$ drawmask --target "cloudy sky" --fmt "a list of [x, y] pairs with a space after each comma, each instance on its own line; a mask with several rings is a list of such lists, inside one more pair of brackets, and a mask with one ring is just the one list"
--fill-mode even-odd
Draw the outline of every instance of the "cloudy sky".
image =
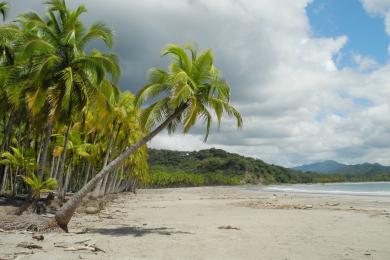
[[[215, 147], [262, 159], [268, 162], [289, 166], [329, 159], [347, 163], [375, 162], [390, 165], [390, 65], [389, 61], [390, 13], [390, 0], [293, 0], [109, 0], [67, 0], [72, 6], [83, 2], [90, 12], [82, 18], [88, 23], [97, 20], [104, 21], [115, 30], [117, 39], [114, 51], [118, 53], [123, 71], [120, 87], [136, 92], [145, 82], [148, 68], [155, 66], [165, 66], [167, 60], [160, 57], [160, 51], [168, 43], [196, 43], [200, 49], [209, 48], [213, 49], [216, 61], [232, 88], [232, 101], [244, 116], [244, 129], [238, 132], [231, 121], [226, 120], [219, 132], [214, 131], [206, 144], [202, 142], [202, 129], [198, 125], [190, 135], [160, 135], [150, 145], [159, 148], [185, 150], [197, 150], [210, 147]], [[19, 12], [33, 9], [42, 12], [44, 9], [38, 0], [9, 0], [12, 9], [11, 19]]]

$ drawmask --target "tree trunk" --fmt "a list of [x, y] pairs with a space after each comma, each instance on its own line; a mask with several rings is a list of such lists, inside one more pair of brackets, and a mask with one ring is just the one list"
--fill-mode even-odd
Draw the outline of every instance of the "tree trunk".
[[88, 165], [85, 175], [83, 186], [86, 185], [89, 178], [91, 167], [91, 162], [88, 162]]
[[68, 124], [70, 125], [68, 125], [64, 140], [64, 148], [62, 154], [61, 165], [59, 169], [59, 199], [61, 200], [63, 199], [62, 194], [63, 178], [65, 176], [63, 176], [65, 168], [66, 159], [68, 140], [71, 127], [71, 123]]
[[51, 164], [51, 168], [49, 178], [53, 178], [55, 166], [56, 165], [56, 161], [55, 156], [52, 156]]
[[45, 136], [44, 140], [42, 153], [41, 153], [38, 166], [38, 175], [43, 181], [44, 172], [46, 164], [48, 151], [49, 146], [50, 142], [52, 126], [52, 122], [49, 120], [45, 129]]
[[[96, 186], [91, 198], [96, 199], [99, 197], [100, 197], [104, 196], [104, 192], [101, 191], [104, 190], [106, 182], [107, 182], [107, 176], [110, 174], [107, 174]], [[110, 136], [109, 141], [107, 145], [105, 156], [104, 165], [103, 163], [103, 168], [108, 165], [109, 156], [111, 151], [111, 147], [113, 142], [114, 134], [114, 128], [111, 133]], [[114, 124], [113, 128], [115, 127], [115, 121]]]
[[6, 127], [4, 133], [4, 137], [2, 145], [0, 151], [4, 151], [8, 150], [9, 143], [11, 134], [12, 134], [12, 130], [14, 122], [15, 115], [15, 111], [13, 108], [10, 113], [9, 119]]
[[7, 164], [5, 167], [3, 179], [2, 185], [0, 191], [0, 193], [4, 193], [6, 189], [7, 183], [7, 174], [9, 167]]
[[82, 188], [76, 193], [56, 212], [55, 217], [57, 224], [66, 232], [68, 232], [68, 225], [75, 211], [82, 200], [96, 185], [99, 181], [103, 179], [107, 174], [119, 166], [129, 156], [152, 139], [159, 133], [163, 130], [174, 120], [187, 108], [188, 104], [183, 104], [176, 109], [174, 113], [170, 116], [159, 126], [135, 144], [127, 149], [123, 152], [114, 160], [107, 165]]
[[59, 184], [59, 178], [58, 174], [59, 170], [59, 166], [61, 161], [61, 156], [59, 156], [56, 161], [55, 170], [54, 168], [53, 178], [55, 178]]
[[72, 168], [71, 166], [72, 162], [70, 162], [68, 167], [65, 179], [65, 181], [61, 194], [61, 198], [65, 198], [66, 193], [68, 190], [69, 185], [71, 177], [71, 172], [72, 174], [71, 168]]
[[[102, 185], [102, 186], [100, 189], [99, 197], [105, 197], [103, 196], [107, 193], [109, 181], [110, 180], [112, 179], [113, 172], [107, 174], [104, 179]], [[109, 152], [105, 162], [105, 165], [107, 165], [111, 157], [111, 154], [114, 152], [111, 150], [115, 149], [116, 142], [117, 142], [121, 127], [121, 124], [119, 124], [113, 143], [111, 144]], [[114, 128], [115, 126], [115, 121], [114, 123]], [[114, 170], [117, 171], [117, 168]]]

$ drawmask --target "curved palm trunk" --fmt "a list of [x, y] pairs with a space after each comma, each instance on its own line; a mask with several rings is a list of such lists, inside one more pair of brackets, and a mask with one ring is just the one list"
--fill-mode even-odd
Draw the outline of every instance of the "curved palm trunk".
[[82, 200], [96, 185], [100, 181], [109, 173], [119, 166], [123, 161], [135, 151], [144, 145], [152, 139], [159, 133], [163, 130], [175, 119], [187, 108], [187, 104], [183, 104], [159, 126], [135, 144], [127, 149], [119, 155], [116, 159], [111, 162], [106, 166], [82, 188], [76, 193], [56, 212], [55, 217], [58, 226], [62, 228], [66, 232], [68, 232], [68, 225], [75, 211]]

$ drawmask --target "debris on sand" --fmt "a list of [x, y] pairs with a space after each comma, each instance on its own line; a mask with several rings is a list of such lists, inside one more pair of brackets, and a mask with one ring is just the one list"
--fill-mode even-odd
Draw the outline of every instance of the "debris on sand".
[[218, 229], [235, 230], [240, 230], [240, 228], [231, 226], [232, 225], [228, 225], [226, 226], [219, 226]]
[[339, 203], [328, 203], [328, 202], [324, 205], [327, 206], [333, 206], [331, 207], [335, 206], [339, 206], [341, 204]]
[[42, 246], [27, 242], [22, 242], [18, 244], [17, 247], [25, 248], [30, 249], [42, 249]]
[[[85, 243], [82, 245], [66, 245], [59, 243], [54, 243], [54, 246], [60, 248], [64, 248], [64, 251], [86, 251], [97, 252], [101, 252], [105, 253], [105, 251], [94, 244], [91, 244]], [[74, 244], [86, 242], [84, 241], [79, 241], [81, 242], [77, 242]], [[86, 241], [88, 241], [87, 239]]]
[[247, 202], [233, 203], [235, 205], [247, 207], [251, 208], [264, 209], [302, 209], [302, 210], [315, 208], [312, 204], [279, 204], [271, 202], [265, 201], [251, 201]]
[[43, 241], [44, 240], [44, 236], [42, 235], [37, 235], [33, 234], [32, 238], [38, 241]]

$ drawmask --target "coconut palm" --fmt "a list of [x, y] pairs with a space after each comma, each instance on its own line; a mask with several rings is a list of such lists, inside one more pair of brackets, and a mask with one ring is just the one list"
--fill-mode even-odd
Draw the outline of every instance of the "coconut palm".
[[9, 6], [7, 2], [0, 2], [0, 13], [2, 14], [3, 20], [4, 22], [6, 18], [8, 13]]
[[[17, 179], [16, 179], [19, 175], [28, 174], [36, 168], [36, 164], [34, 159], [28, 153], [23, 153], [21, 149], [16, 147], [11, 147], [11, 152], [4, 152], [1, 154], [0, 165], [6, 165], [9, 167], [10, 177], [10, 181], [11, 181], [10, 185], [12, 196], [16, 195], [16, 189]], [[3, 177], [6, 178], [6, 176]]]
[[111, 30], [101, 23], [93, 23], [90, 28], [86, 29], [80, 19], [81, 15], [86, 12], [86, 8], [82, 5], [75, 10], [70, 10], [64, 0], [52, 0], [47, 2], [48, 6], [48, 14], [43, 18], [32, 12], [21, 15], [18, 19], [19, 24], [27, 31], [23, 44], [25, 56], [29, 58], [32, 64], [27, 64], [32, 68], [28, 75], [32, 82], [25, 89], [28, 101], [29, 107], [34, 107], [35, 111], [47, 110], [49, 116], [47, 121], [45, 142], [40, 160], [38, 174], [42, 176], [46, 161], [51, 129], [54, 121], [59, 121], [66, 125], [63, 157], [61, 161], [60, 171], [63, 173], [66, 156], [66, 145], [74, 114], [84, 110], [87, 106], [95, 101], [101, 83], [108, 78], [117, 81], [120, 71], [115, 55], [102, 53], [95, 49], [86, 54], [85, 49], [92, 40], [102, 40], [108, 48], [112, 47], [113, 41], [113, 35]]
[[42, 193], [52, 191], [57, 188], [57, 182], [55, 179], [51, 178], [44, 180], [43, 180], [33, 173], [28, 176], [22, 176], [23, 181], [31, 188], [32, 194], [31, 200], [25, 205], [19, 208], [17, 212], [18, 215], [20, 215], [31, 205], [33, 205], [33, 211], [40, 213], [40, 210], [38, 206], [38, 202]]
[[81, 201], [96, 185], [101, 180], [108, 174], [119, 167], [129, 156], [142, 147], [160, 132], [167, 128], [171, 134], [181, 125], [185, 134], [196, 123], [198, 118], [203, 118], [206, 128], [205, 141], [209, 133], [212, 121], [212, 114], [211, 109], [215, 114], [219, 123], [224, 112], [236, 118], [238, 128], [242, 126], [242, 118], [238, 111], [230, 105], [230, 91], [228, 83], [221, 79], [218, 69], [213, 64], [213, 56], [211, 50], [207, 50], [199, 55], [194, 48], [187, 46], [185, 48], [175, 45], [169, 45], [163, 50], [162, 55], [171, 55], [173, 59], [168, 71], [160, 69], [153, 69], [150, 75], [149, 82], [138, 94], [136, 103], [140, 105], [154, 98], [159, 99], [143, 111], [142, 119], [146, 127], [150, 128], [158, 125], [156, 128], [122, 153], [105, 167], [82, 188], [69, 199], [56, 213], [55, 218], [59, 226], [68, 233], [68, 224]]

